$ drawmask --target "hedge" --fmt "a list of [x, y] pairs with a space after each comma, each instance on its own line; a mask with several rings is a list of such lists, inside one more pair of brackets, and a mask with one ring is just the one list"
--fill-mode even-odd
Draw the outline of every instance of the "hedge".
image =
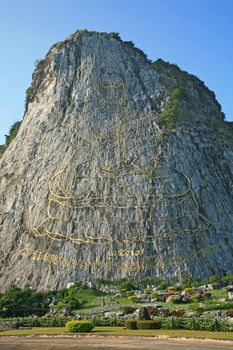
[[139, 320], [141, 321], [137, 321], [137, 325], [138, 329], [145, 329], [143, 330], [150, 329], [160, 329], [161, 327], [161, 321], [157, 320]]
[[125, 323], [125, 327], [128, 329], [136, 330], [137, 329], [160, 329], [161, 327], [161, 321], [159, 320], [126, 320]]
[[93, 321], [94, 325], [100, 327], [109, 327], [113, 326], [116, 327], [120, 327], [124, 326], [124, 319], [119, 318], [115, 317], [117, 318], [100, 319], [102, 318], [94, 318]]
[[[192, 330], [215, 331], [233, 331], [233, 324], [228, 322], [224, 320], [220, 320], [207, 318], [193, 318], [171, 317], [156, 317], [155, 321], [159, 323], [163, 329], [185, 329]], [[20, 327], [65, 327], [66, 323], [72, 319], [65, 317], [56, 317], [46, 316], [44, 317], [35, 317], [19, 318], [4, 319], [0, 320], [0, 322], [13, 321], [19, 321]], [[98, 318], [94, 318], [92, 323], [96, 326], [118, 326], [133, 327], [133, 324], [135, 324], [136, 320], [126, 320], [118, 318], [110, 318], [105, 320]], [[145, 322], [144, 320], [139, 322]]]
[[126, 320], [124, 324], [124, 325], [126, 328], [127, 329], [135, 330], [138, 329], [137, 324], [137, 320]]
[[129, 320], [125, 321], [125, 327], [128, 329], [136, 329], [131, 327], [135, 327], [135, 322], [138, 329], [160, 329], [158, 328], [167, 329], [184, 329], [189, 330], [212, 331], [216, 332], [221, 331], [233, 332], [233, 324], [231, 324], [226, 321], [221, 321], [216, 319], [198, 318], [192, 318], [170, 317], [164, 318], [156, 318], [156, 320], [148, 321], [141, 321]]
[[215, 319], [197, 318], [186, 318], [174, 317], [170, 317], [168, 318], [160, 319], [161, 323], [161, 328], [168, 329], [184, 329], [191, 330], [212, 331], [225, 331], [232, 332], [233, 330], [233, 325], [224, 321]]
[[65, 327], [66, 324], [69, 319], [70, 318], [64, 317], [55, 317], [48, 316], [44, 317], [30, 317], [18, 319], [21, 327]]
[[66, 332], [71, 333], [84, 333], [93, 331], [94, 325], [91, 321], [87, 320], [71, 320], [66, 323]]

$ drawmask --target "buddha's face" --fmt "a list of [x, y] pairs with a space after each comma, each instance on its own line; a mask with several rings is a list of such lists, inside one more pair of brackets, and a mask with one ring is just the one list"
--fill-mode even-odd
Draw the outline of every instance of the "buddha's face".
[[120, 75], [116, 73], [111, 73], [113, 74], [106, 74], [101, 77], [101, 81], [99, 82], [95, 81], [93, 85], [95, 92], [100, 104], [105, 110], [110, 111], [116, 111], [124, 107], [126, 103], [126, 84], [123, 79]]

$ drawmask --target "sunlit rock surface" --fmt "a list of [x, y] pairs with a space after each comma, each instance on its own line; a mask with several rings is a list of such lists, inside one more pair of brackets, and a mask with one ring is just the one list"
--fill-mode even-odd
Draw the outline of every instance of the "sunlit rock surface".
[[63, 42], [54, 45], [44, 59], [40, 61], [33, 75], [31, 100], [17, 136], [5, 152], [0, 163], [0, 289], [4, 289], [12, 283], [22, 286], [28, 284], [39, 289], [58, 289], [77, 279], [90, 280], [97, 278], [118, 279], [124, 277], [134, 278], [175, 276], [179, 281], [185, 274], [200, 278], [215, 274], [233, 273], [233, 129], [230, 123], [224, 122], [221, 109], [212, 92], [208, 90], [200, 80], [177, 69], [173, 72], [172, 66], [162, 61], [151, 64], [144, 55], [127, 44], [104, 33], [78, 31]]

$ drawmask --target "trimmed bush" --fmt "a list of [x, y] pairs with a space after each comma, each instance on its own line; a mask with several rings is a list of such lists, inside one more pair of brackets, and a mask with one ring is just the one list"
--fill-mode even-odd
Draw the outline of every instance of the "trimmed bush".
[[21, 318], [20, 321], [20, 325], [23, 327], [64, 327], [69, 319], [66, 317], [62, 317], [54, 316], [56, 317], [48, 316], [44, 316], [42, 317], [31, 317]]
[[125, 324], [124, 325], [126, 328], [127, 329], [135, 330], [138, 329], [137, 325], [137, 321], [135, 320], [125, 320]]
[[144, 321], [137, 321], [137, 325], [138, 329], [145, 329], [143, 330], [150, 329], [160, 329], [161, 327], [161, 322], [157, 320], [150, 320], [146, 321], [142, 320]]
[[84, 333], [89, 332], [93, 330], [94, 326], [92, 322], [87, 320], [71, 320], [66, 323], [66, 332], [71, 333]]
[[128, 296], [128, 299], [133, 302], [136, 302], [138, 299], [136, 295], [130, 295], [132, 296]]
[[153, 292], [152, 295], [153, 300], [156, 301], [158, 300], [158, 292]]
[[195, 292], [195, 290], [197, 289], [188, 287], [184, 289], [185, 293], [191, 293]]
[[153, 292], [152, 288], [145, 288], [144, 290], [144, 294], [152, 294]]
[[106, 319], [96, 318], [93, 321], [94, 325], [100, 327], [106, 327], [110, 326], [119, 327], [123, 327], [124, 325], [124, 320], [120, 318], [110, 318]]
[[169, 301], [166, 301], [172, 304], [176, 304], [181, 303], [181, 300], [176, 297], [171, 297], [170, 296]]

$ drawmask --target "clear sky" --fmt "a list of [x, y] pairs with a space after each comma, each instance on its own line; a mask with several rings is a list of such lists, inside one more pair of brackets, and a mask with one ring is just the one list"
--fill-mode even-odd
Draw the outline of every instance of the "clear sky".
[[176, 64], [182, 69], [198, 76], [216, 95], [228, 120], [233, 120], [233, 0], [0, 0], [0, 143], [4, 143], [4, 136], [13, 122], [22, 119], [24, 108], [25, 92], [31, 83], [31, 77], [34, 67], [35, 61], [44, 57], [49, 48], [56, 42], [64, 39], [78, 29], [83, 28], [105, 32], [119, 32], [123, 40], [131, 40], [153, 60], [160, 58]]

